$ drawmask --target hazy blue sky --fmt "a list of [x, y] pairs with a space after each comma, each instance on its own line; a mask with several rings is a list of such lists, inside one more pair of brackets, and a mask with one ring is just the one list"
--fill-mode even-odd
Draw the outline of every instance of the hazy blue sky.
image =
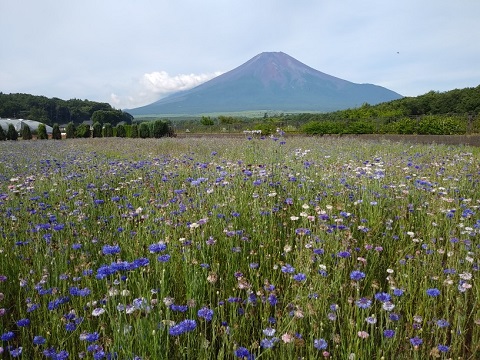
[[4, 93], [22, 92], [66, 99], [75, 98], [106, 102], [117, 108], [130, 108], [150, 103], [178, 90], [191, 88], [223, 72], [229, 71], [263, 51], [282, 51], [311, 67], [328, 74], [357, 83], [371, 83], [383, 86], [406, 96], [416, 96], [432, 90], [439, 91], [478, 86], [480, 82], [480, 0], [361, 0], [168, 0], [0, 0], [0, 91]]

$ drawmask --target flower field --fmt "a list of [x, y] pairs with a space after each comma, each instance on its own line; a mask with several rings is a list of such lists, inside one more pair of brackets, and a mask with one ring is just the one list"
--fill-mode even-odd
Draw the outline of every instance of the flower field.
[[480, 253], [480, 148], [463, 146], [417, 145], [346, 138], [253, 138], [227, 139], [77, 139], [65, 141], [0, 142], [0, 359], [319, 359], [480, 359], [480, 289], [478, 285]]

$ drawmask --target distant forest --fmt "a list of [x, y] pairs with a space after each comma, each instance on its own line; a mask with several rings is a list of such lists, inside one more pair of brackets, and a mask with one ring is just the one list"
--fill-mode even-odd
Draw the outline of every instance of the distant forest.
[[[366, 134], [370, 133], [389, 134], [480, 134], [480, 85], [474, 88], [457, 89], [445, 92], [432, 91], [416, 97], [408, 97], [375, 105], [364, 104], [360, 107], [327, 113], [289, 113], [273, 114], [265, 113], [263, 117], [252, 118], [243, 116], [221, 115], [217, 117], [201, 116], [181, 119], [175, 118], [161, 120], [171, 125], [175, 132], [237, 132], [245, 130], [260, 130], [266, 135], [274, 133], [278, 127], [287, 132], [297, 132], [315, 135], [330, 134]], [[114, 125], [121, 123], [132, 124], [133, 116], [120, 110], [113, 109], [109, 104], [77, 99], [65, 100], [22, 94], [0, 94], [0, 118], [20, 118], [36, 120], [48, 125], [72, 123], [76, 125], [90, 119], [94, 123]], [[137, 122], [158, 120], [150, 117], [150, 119], [136, 119]]]
[[93, 120], [102, 123], [109, 123], [114, 125], [120, 122], [124, 122], [129, 124], [133, 121], [133, 116], [125, 112], [112, 108], [110, 104], [85, 100], [74, 99], [64, 100], [57, 98], [48, 98], [44, 96], [37, 96], [26, 94], [17, 93], [13, 94], [5, 94], [0, 92], [0, 117], [5, 118], [30, 119], [44, 123], [51, 126], [54, 124], [66, 124], [71, 122], [75, 124], [80, 124], [85, 121]]

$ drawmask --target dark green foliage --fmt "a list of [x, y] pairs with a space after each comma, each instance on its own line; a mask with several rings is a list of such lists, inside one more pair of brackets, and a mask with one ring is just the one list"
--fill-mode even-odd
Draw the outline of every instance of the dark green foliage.
[[150, 130], [148, 124], [144, 122], [141, 122], [139, 126], [139, 137], [144, 139], [150, 137]]
[[116, 129], [116, 136], [119, 137], [126, 137], [126, 131], [125, 126], [121, 124], [117, 124]]
[[132, 124], [131, 127], [130, 137], [133, 138], [137, 138], [139, 137], [138, 130], [138, 125], [136, 124]]
[[93, 129], [92, 134], [94, 138], [101, 138], [102, 136], [102, 124], [98, 122], [95, 122], [93, 125]]
[[350, 122], [343, 133], [348, 134], [371, 134], [376, 132], [375, 127], [372, 121], [366, 120], [358, 120], [356, 121]]
[[264, 135], [269, 135], [273, 134], [276, 130], [277, 127], [271, 122], [264, 122], [254, 126], [254, 130], [261, 130], [261, 134]]
[[329, 121], [311, 121], [302, 126], [301, 132], [311, 135], [337, 134], [339, 134], [343, 131], [344, 126], [341, 122]]
[[93, 113], [92, 118], [93, 122], [98, 122], [102, 124], [109, 123], [114, 126], [121, 122], [123, 122], [130, 125], [133, 119], [133, 116], [127, 113], [120, 110], [98, 110]]
[[90, 126], [86, 124], [80, 124], [77, 128], [75, 134], [77, 138], [88, 138], [92, 135], [91, 134]]
[[57, 140], [61, 140], [62, 138], [62, 136], [60, 128], [58, 124], [56, 123], [55, 123], [52, 128], [52, 139]]
[[466, 130], [466, 123], [461, 121], [456, 118], [447, 116], [443, 117], [435, 116], [426, 116], [421, 119], [418, 123], [418, 134], [439, 135], [465, 134]]
[[2, 126], [0, 126], [0, 141], [5, 141], [7, 138], [6, 134]]
[[28, 125], [24, 124], [21, 131], [23, 141], [24, 140], [30, 140], [32, 139], [32, 135], [30, 127]]
[[155, 120], [157, 121], [154, 121], [151, 129], [152, 133], [151, 132], [151, 137], [158, 138], [160, 138], [168, 135], [168, 125], [165, 121], [159, 120]]
[[201, 124], [206, 126], [210, 126], [214, 125], [214, 119], [213, 121], [210, 117], [202, 116], [201, 120], [200, 121]]
[[103, 125], [103, 137], [113, 137], [113, 128], [111, 124], [110, 123], [106, 123], [104, 124]]
[[71, 139], [75, 138], [76, 131], [76, 127], [74, 123], [73, 122], [69, 122], [65, 129], [66, 133], [66, 137], [67, 139]]
[[39, 124], [37, 131], [37, 139], [43, 140], [48, 139], [48, 136], [45, 124]]
[[13, 124], [9, 124], [8, 126], [7, 135], [7, 140], [17, 140], [18, 138], [18, 134]]
[[48, 98], [44, 96], [37, 96], [26, 94], [6, 94], [0, 93], [0, 117], [5, 118], [19, 118], [30, 119], [42, 122], [48, 125], [55, 123], [63, 124], [71, 121], [78, 124], [90, 119], [95, 111], [102, 110], [109, 111], [114, 109], [107, 103], [102, 103], [85, 100], [74, 99], [66, 100], [55, 98]]

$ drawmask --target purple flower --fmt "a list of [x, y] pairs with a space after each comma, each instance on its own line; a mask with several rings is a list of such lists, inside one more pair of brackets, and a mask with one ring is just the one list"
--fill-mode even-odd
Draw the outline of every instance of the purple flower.
[[278, 339], [276, 338], [265, 338], [261, 340], [260, 345], [262, 348], [267, 349], [272, 348], [275, 344]]
[[183, 333], [192, 331], [195, 329], [197, 325], [195, 320], [191, 320], [187, 319], [169, 328], [169, 334], [172, 336], [177, 336], [183, 334]]
[[22, 327], [26, 327], [30, 325], [30, 320], [26, 318], [20, 320], [18, 320], [16, 324], [18, 325], [16, 326]]
[[9, 331], [4, 333], [0, 336], [0, 340], [5, 341], [9, 341], [13, 339], [14, 337], [15, 339], [15, 334], [13, 332]]
[[439, 290], [436, 288], [429, 288], [431, 289], [427, 289], [426, 292], [427, 295], [432, 297], [436, 297], [440, 295], [440, 290]]
[[390, 329], [386, 329], [385, 331], [384, 329], [383, 335], [387, 338], [393, 338], [395, 335], [395, 331]]
[[108, 245], [104, 245], [102, 249], [102, 253], [105, 255], [111, 255], [116, 254], [120, 252], [120, 246], [118, 245], [114, 245], [112, 246]]
[[167, 249], [167, 245], [166, 244], [162, 242], [158, 242], [150, 245], [149, 248], [150, 253], [156, 253], [164, 251]]
[[423, 340], [421, 338], [417, 337], [412, 337], [414, 338], [410, 338], [410, 343], [414, 346], [416, 347], [422, 344], [423, 342]]
[[45, 343], [46, 341], [46, 339], [44, 337], [40, 336], [35, 336], [33, 340], [33, 343], [36, 345], [41, 345]]
[[437, 320], [436, 324], [441, 328], [448, 327], [450, 325], [448, 321], [444, 319], [441, 319]]
[[314, 347], [319, 350], [323, 350], [327, 348], [328, 344], [326, 340], [322, 338], [318, 339], [315, 339], [314, 342]]
[[350, 278], [355, 281], [359, 281], [365, 278], [365, 273], [362, 272], [357, 270], [355, 270], [350, 273]]
[[213, 310], [206, 307], [204, 307], [198, 311], [197, 314], [199, 317], [203, 318], [207, 321], [211, 321], [213, 317], [214, 313], [214, 311]]
[[243, 358], [249, 359], [253, 359], [253, 357], [248, 350], [244, 347], [239, 347], [234, 351], [234, 355], [238, 358], [245, 359]]
[[307, 277], [305, 274], [301, 273], [298, 273], [293, 276], [293, 278], [294, 280], [300, 282], [305, 281]]
[[289, 264], [285, 264], [285, 265], [281, 267], [281, 271], [285, 273], [293, 273], [295, 272], [295, 268]]
[[17, 347], [19, 348], [13, 348], [9, 350], [10, 356], [15, 357], [17, 357], [21, 355], [22, 353], [22, 349], [24, 348], [20, 347]]
[[381, 302], [386, 302], [391, 300], [391, 296], [387, 293], [382, 292], [380, 293], [376, 293], [375, 295], [375, 299]]
[[370, 307], [372, 303], [372, 301], [370, 299], [363, 297], [356, 301], [356, 305], [360, 308], [362, 309], [366, 309]]
[[439, 344], [437, 347], [437, 349], [441, 352], [447, 352], [449, 351], [449, 347], [448, 346]]
[[171, 256], [168, 254], [163, 254], [165, 255], [161, 255], [156, 259], [160, 262], [168, 262], [170, 260]]
[[393, 294], [398, 297], [402, 296], [404, 292], [404, 290], [397, 288], [395, 290], [394, 288]]

